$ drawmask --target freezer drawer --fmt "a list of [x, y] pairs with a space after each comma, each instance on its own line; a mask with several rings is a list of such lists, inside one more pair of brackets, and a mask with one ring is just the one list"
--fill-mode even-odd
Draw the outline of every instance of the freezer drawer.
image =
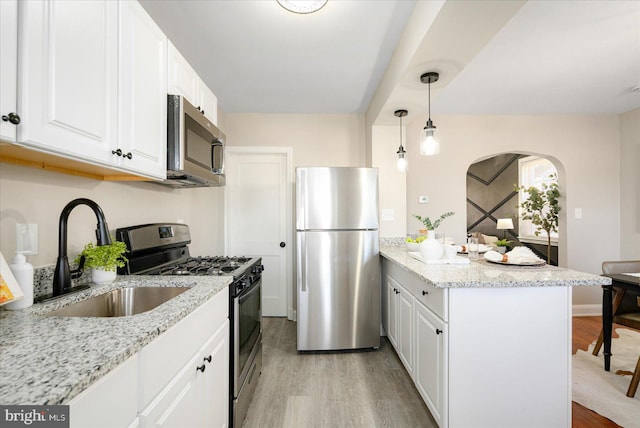
[[299, 351], [352, 349], [380, 347], [380, 269], [378, 235], [378, 231], [317, 231], [317, 232], [297, 232], [298, 255], [297, 260], [297, 281], [298, 295], [297, 318], [298, 330], [297, 345]]

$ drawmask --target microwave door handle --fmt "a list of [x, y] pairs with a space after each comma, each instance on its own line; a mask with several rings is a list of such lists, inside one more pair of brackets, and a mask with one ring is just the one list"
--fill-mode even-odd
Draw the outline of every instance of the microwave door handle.
[[[213, 141], [211, 147], [211, 169], [214, 174], [220, 174], [220, 175], [224, 173], [224, 156], [223, 143], [219, 141]], [[216, 147], [219, 151], [220, 161], [220, 168], [216, 168], [215, 159]]]

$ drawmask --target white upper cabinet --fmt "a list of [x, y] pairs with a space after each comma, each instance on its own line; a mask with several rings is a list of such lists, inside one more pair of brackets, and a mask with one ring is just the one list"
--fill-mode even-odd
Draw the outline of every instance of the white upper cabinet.
[[167, 130], [166, 126], [167, 96], [167, 38], [138, 2], [121, 0], [119, 14], [119, 89], [118, 120], [119, 126], [118, 147], [121, 151], [120, 164], [122, 168], [160, 179], [166, 178], [166, 146]]
[[217, 125], [217, 98], [173, 44], [169, 41], [168, 52], [168, 83], [167, 90], [169, 94], [184, 96], [189, 102], [197, 108], [213, 123]]
[[17, 127], [14, 122], [18, 120], [16, 116], [17, 112], [17, 36], [18, 29], [17, 22], [17, 11], [18, 5], [17, 0], [2, 0], [0, 4], [0, 112], [2, 119], [0, 122], [0, 140], [11, 142], [15, 142], [16, 137]]
[[112, 147], [116, 133], [117, 71], [117, 2], [107, 1], [30, 1], [18, 3], [20, 10], [18, 27], [21, 49], [19, 53], [18, 96], [18, 110], [21, 120], [17, 136], [18, 142], [66, 156], [109, 164], [113, 160]]

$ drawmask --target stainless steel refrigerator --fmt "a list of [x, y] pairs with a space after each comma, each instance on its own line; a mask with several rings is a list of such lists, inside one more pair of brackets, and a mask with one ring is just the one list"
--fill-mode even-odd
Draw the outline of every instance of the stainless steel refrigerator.
[[324, 167], [311, 167], [296, 169], [297, 314], [297, 347], [299, 351], [339, 350], [380, 347], [380, 279], [378, 205], [378, 170], [372, 168]]

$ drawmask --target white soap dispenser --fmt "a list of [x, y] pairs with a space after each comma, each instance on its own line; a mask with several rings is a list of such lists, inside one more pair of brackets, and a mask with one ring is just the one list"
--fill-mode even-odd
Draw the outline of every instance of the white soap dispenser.
[[5, 309], [14, 310], [24, 309], [33, 305], [34, 297], [34, 269], [32, 265], [26, 261], [26, 256], [18, 251], [15, 256], [12, 263], [9, 267], [17, 281], [24, 294], [24, 297], [14, 302], [9, 303], [4, 306]]

